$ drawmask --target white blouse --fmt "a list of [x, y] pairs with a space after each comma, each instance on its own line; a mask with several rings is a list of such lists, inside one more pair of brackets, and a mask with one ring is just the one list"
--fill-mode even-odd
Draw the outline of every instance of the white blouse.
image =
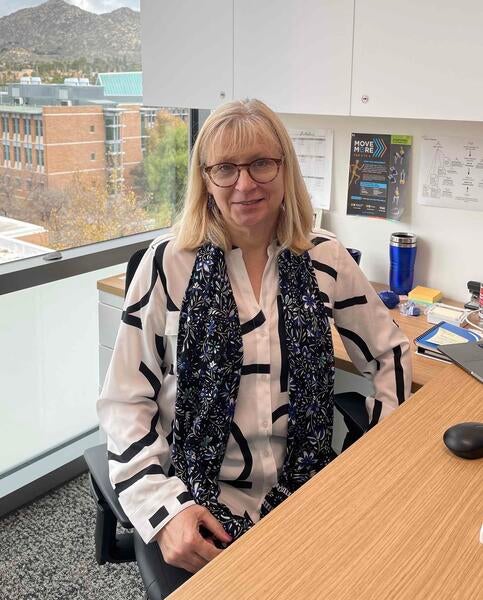
[[[112, 358], [98, 405], [99, 420], [107, 434], [110, 479], [125, 512], [145, 542], [151, 541], [161, 528], [183, 509], [194, 504], [183, 482], [174, 475], [171, 457], [176, 389], [176, 352], [179, 312], [195, 259], [195, 252], [176, 250], [171, 235], [156, 239], [146, 252], [130, 286], [125, 301], [123, 315]], [[226, 254], [227, 271], [239, 313], [243, 344], [243, 365], [234, 419], [219, 476], [220, 492], [219, 501], [224, 503], [236, 514], [248, 513], [254, 522], [258, 521], [261, 502], [276, 482], [283, 464], [286, 445], [288, 397], [288, 378], [283, 326], [279, 320], [278, 247], [274, 242], [268, 249], [268, 258], [263, 275], [259, 303], [255, 298], [239, 248]], [[366, 408], [373, 424], [391, 412], [409, 396], [411, 385], [409, 343], [353, 259], [331, 233], [317, 230], [314, 234], [314, 248], [309, 251], [323, 300], [329, 315], [333, 319], [351, 359], [360, 372], [373, 381], [376, 396], [366, 398]]]

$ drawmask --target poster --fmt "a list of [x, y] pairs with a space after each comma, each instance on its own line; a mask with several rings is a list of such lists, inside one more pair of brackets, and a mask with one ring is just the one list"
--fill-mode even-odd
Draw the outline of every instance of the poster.
[[292, 140], [304, 181], [309, 192], [314, 209], [329, 209], [330, 205], [333, 145], [333, 129], [318, 129], [314, 130], [302, 129], [290, 129], [289, 133]]
[[347, 215], [357, 215], [400, 220], [409, 201], [410, 188], [409, 177], [409, 168], [412, 145], [412, 136], [383, 134], [352, 133], [351, 142], [347, 211]]
[[483, 210], [483, 140], [478, 140], [459, 137], [435, 136], [423, 136], [421, 144], [421, 154], [417, 202], [420, 204], [468, 210]]

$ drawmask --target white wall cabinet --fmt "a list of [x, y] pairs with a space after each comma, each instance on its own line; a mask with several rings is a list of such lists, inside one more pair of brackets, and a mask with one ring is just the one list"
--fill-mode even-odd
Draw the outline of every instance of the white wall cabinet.
[[210, 108], [233, 98], [258, 97], [279, 112], [348, 115], [350, 105], [350, 82], [352, 51], [353, 0], [303, 0], [205, 0], [201, 3], [190, 0], [164, 0], [160, 2], [142, 0], [141, 7], [143, 82], [144, 103], [148, 105], [179, 106], [202, 108]]
[[481, 0], [461, 0], [457, 2], [422, 2], [418, 0], [408, 0], [401, 2], [394, 0], [355, 0], [353, 69], [351, 115], [363, 116], [394, 117], [429, 119], [483, 121], [483, 5]]
[[234, 98], [255, 97], [261, 99], [277, 112], [317, 114], [348, 115], [350, 108], [350, 95], [353, 25], [353, 0], [266, 0], [235, 0], [234, 9]]
[[185, 0], [141, 0], [142, 57], [143, 71], [143, 101], [145, 105], [196, 108], [211, 108], [233, 97], [233, 0], [205, 0], [201, 1]]
[[457, 4], [448, 0], [438, 3], [414, 0], [241, 0], [141, 0], [142, 49], [144, 80], [144, 104], [153, 105], [210, 108], [232, 98], [259, 97], [278, 112], [287, 113], [367, 116], [451, 120], [483, 121], [483, 5], [480, 0], [461, 0]]

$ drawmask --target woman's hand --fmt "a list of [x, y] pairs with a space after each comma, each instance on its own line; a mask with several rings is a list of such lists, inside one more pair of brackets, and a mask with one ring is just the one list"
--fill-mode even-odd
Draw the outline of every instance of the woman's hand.
[[[212, 538], [218, 540], [222, 543], [228, 543], [233, 540], [224, 530], [222, 526], [207, 508], [199, 505], [193, 505], [180, 512], [163, 527], [156, 537], [164, 559], [170, 565], [182, 568], [192, 573], [196, 572], [223, 551], [216, 547]], [[200, 527], [208, 533], [210, 537], [203, 537], [200, 532]]]

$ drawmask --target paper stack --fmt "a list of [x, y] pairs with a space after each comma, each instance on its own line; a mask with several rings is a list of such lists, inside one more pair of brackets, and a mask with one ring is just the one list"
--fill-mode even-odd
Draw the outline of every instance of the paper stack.
[[437, 302], [442, 299], [443, 295], [441, 291], [439, 290], [422, 286], [417, 286], [412, 290], [408, 294], [409, 299], [417, 303], [422, 304], [429, 305]]

